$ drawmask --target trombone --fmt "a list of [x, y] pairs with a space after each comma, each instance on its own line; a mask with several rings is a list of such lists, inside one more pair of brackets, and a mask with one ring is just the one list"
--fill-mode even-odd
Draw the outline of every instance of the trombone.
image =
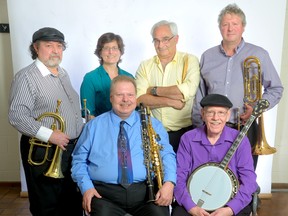
[[[262, 83], [261, 79], [262, 79], [261, 65], [260, 61], [257, 57], [253, 56], [248, 56], [244, 61], [244, 101], [250, 104], [255, 104], [258, 100], [262, 99]], [[264, 127], [264, 121], [263, 112], [260, 117], [258, 119], [258, 124], [259, 126], [257, 132], [257, 141], [255, 146], [253, 149], [253, 155], [267, 155], [272, 154], [276, 152], [276, 148], [269, 145], [266, 139]]]
[[[64, 178], [64, 176], [61, 169], [62, 156], [63, 150], [58, 146], [57, 145], [52, 159], [49, 158], [49, 151], [53, 145], [52, 146], [49, 142], [45, 143], [34, 137], [33, 137], [29, 139], [30, 147], [28, 155], [28, 162], [29, 164], [37, 166], [42, 165], [47, 161], [51, 161], [51, 163], [49, 169], [44, 174], [45, 176], [55, 178]], [[53, 124], [51, 126], [52, 131], [57, 129], [57, 122], [58, 122], [59, 127], [58, 129], [64, 132], [65, 130], [65, 125], [64, 120], [59, 114], [59, 109], [61, 102], [61, 100], [57, 100], [57, 103], [56, 112], [46, 112], [40, 115], [40, 116], [35, 120], [40, 121], [44, 118], [48, 117], [52, 117], [54, 120]], [[45, 153], [42, 161], [37, 162], [32, 159], [32, 156], [34, 151], [34, 147], [38, 147], [36, 146], [45, 148]]]

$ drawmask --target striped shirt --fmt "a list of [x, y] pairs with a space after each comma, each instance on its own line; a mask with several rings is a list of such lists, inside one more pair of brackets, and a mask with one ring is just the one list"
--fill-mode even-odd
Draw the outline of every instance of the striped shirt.
[[65, 122], [65, 128], [64, 132], [72, 139], [73, 139], [79, 136], [82, 129], [83, 123], [81, 116], [79, 97], [77, 93], [73, 88], [67, 73], [63, 68], [58, 67], [58, 76], [53, 75], [43, 63], [37, 59], [33, 63], [19, 71], [15, 76], [12, 82], [10, 96], [10, 106], [8, 115], [10, 124], [16, 128], [21, 133], [30, 137], [36, 137], [42, 141], [47, 142], [52, 132], [51, 127], [54, 121], [54, 119], [50, 117], [45, 117], [38, 121], [37, 118], [42, 114], [46, 112], [51, 112], [55, 113], [57, 105], [57, 100], [61, 100], [61, 103], [59, 107], [59, 115], [62, 116]]

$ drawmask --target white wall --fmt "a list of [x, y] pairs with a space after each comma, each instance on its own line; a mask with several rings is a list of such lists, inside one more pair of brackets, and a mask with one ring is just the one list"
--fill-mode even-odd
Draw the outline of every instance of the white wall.
[[[147, 0], [143, 1], [127, 0], [85, 0], [81, 1], [73, 0], [36, 0], [9, 0], [8, 2], [14, 73], [31, 62], [28, 50], [32, 35], [37, 30], [45, 26], [55, 27], [65, 34], [68, 47], [65, 52], [62, 66], [69, 71], [73, 85], [78, 92], [84, 74], [98, 66], [98, 59], [93, 53], [99, 36], [109, 31], [119, 34], [123, 37], [126, 50], [120, 67], [134, 74], [141, 60], [151, 57], [155, 53], [151, 41], [150, 30], [153, 24], [162, 19], [174, 21], [178, 24], [180, 38], [179, 40], [178, 49], [192, 53], [199, 57], [203, 51], [220, 43], [221, 39], [217, 24], [217, 18], [220, 10], [230, 3], [236, 2], [246, 13], [248, 23], [244, 35], [245, 40], [263, 47], [269, 52], [277, 70], [280, 72], [283, 41], [286, 0], [278, 0], [276, 5], [275, 1], [263, 0], [245, 0], [227, 1], [203, 0], [199, 1], [193, 0]], [[273, 155], [260, 157], [257, 171], [259, 184], [263, 193], [270, 193], [272, 161]], [[265, 120], [269, 125], [269, 129], [266, 134], [269, 145], [274, 146], [274, 141], [276, 124], [277, 108], [265, 113]]]

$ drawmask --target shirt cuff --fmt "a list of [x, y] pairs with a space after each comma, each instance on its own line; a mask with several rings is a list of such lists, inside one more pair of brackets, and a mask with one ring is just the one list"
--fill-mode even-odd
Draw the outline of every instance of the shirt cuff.
[[41, 126], [37, 133], [35, 137], [40, 140], [44, 142], [48, 142], [49, 139], [53, 132], [53, 130], [45, 127]]

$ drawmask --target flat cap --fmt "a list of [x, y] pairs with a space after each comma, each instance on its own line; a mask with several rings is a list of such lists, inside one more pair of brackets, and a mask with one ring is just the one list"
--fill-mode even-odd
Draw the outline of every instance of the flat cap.
[[64, 39], [64, 34], [62, 33], [58, 30], [54, 28], [46, 27], [44, 27], [35, 32], [32, 37], [32, 41], [33, 43], [37, 41], [37, 40], [48, 41], [55, 41], [59, 42], [64, 43], [65, 37]]
[[218, 106], [230, 108], [233, 106], [232, 102], [225, 96], [224, 95], [216, 94], [210, 94], [206, 96], [200, 101], [200, 105], [203, 107], [208, 106]]

